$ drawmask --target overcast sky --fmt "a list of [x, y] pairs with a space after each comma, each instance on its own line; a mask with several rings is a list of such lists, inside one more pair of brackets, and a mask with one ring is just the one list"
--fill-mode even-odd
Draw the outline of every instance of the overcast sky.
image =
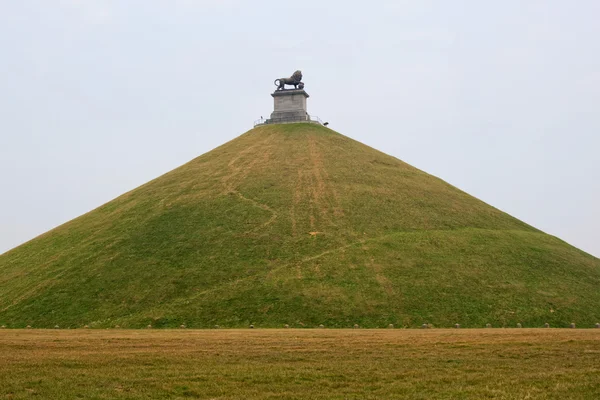
[[507, 212], [594, 255], [600, 255], [600, 0], [426, 1], [372, 1], [102, 0], [0, 0], [0, 253], [18, 245], [196, 157], [250, 129], [254, 120], [271, 113], [273, 80], [301, 68], [309, 95], [308, 112], [330, 122], [333, 129], [414, 165]]

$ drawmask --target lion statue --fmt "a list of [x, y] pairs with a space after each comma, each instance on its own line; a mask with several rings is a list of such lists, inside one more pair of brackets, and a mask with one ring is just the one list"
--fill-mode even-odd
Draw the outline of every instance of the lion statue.
[[274, 83], [277, 87], [277, 90], [284, 90], [286, 85], [293, 85], [295, 89], [303, 89], [305, 84], [301, 82], [302, 77], [302, 73], [300, 70], [296, 70], [291, 77], [287, 78], [280, 78], [275, 80]]

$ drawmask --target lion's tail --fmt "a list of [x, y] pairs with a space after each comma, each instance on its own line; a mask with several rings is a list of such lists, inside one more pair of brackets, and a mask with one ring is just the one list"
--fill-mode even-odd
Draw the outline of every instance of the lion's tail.
[[280, 79], [275, 79], [274, 84], [276, 85], [274, 86], [279, 86], [280, 84]]

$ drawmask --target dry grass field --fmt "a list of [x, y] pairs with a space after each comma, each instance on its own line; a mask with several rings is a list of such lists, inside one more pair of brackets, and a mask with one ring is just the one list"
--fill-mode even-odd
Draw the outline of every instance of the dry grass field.
[[99, 399], [154, 399], [177, 398], [230, 399], [379, 399], [385, 398], [410, 399], [596, 399], [600, 398], [600, 330], [558, 329], [403, 330], [311, 330], [245, 330], [0, 330], [0, 398]]

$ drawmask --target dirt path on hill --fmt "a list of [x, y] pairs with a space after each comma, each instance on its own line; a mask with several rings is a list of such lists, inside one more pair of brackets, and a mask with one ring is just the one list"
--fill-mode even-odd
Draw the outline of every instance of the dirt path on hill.
[[318, 254], [306, 257], [298, 261], [284, 264], [267, 271], [253, 275], [240, 278], [232, 281], [226, 282], [217, 287], [214, 287], [197, 293], [190, 297], [186, 297], [185, 299], [179, 299], [179, 301], [188, 301], [206, 295], [226, 289], [227, 290], [233, 290], [232, 288], [247, 281], [253, 281], [259, 279], [269, 278], [274, 274], [284, 269], [293, 267], [296, 268], [296, 276], [302, 276], [301, 265], [307, 262], [315, 260], [332, 253], [345, 250], [350, 247], [366, 243], [368, 241], [380, 239], [391, 235], [383, 235], [378, 237], [367, 239], [360, 239], [356, 241], [324, 251]]
[[302, 196], [302, 191], [304, 180], [304, 174], [302, 170], [298, 168], [296, 182], [295, 184], [292, 205], [290, 211], [290, 215], [292, 231], [292, 236], [295, 237], [297, 236], [297, 229], [296, 212], [297, 208], [300, 203]]
[[[254, 206], [270, 213], [270, 218], [264, 223], [243, 233], [251, 233], [263, 229], [274, 222], [278, 215], [276, 211], [266, 204], [262, 203], [255, 199], [247, 197], [238, 190], [238, 187], [252, 171], [256, 167], [260, 165], [266, 165], [272, 155], [273, 147], [272, 142], [275, 135], [272, 134], [263, 140], [243, 150], [228, 163], [228, 174], [221, 178], [221, 182], [224, 188], [223, 194], [234, 194], [242, 200], [248, 202]], [[261, 151], [260, 156], [252, 156], [252, 154], [259, 147]]]
[[369, 264], [368, 262], [368, 267], [374, 272], [376, 280], [381, 287], [385, 292], [386, 294], [390, 296], [395, 294], [392, 283], [389, 280], [384, 274], [381, 265], [376, 262], [374, 258], [371, 258]]
[[310, 136], [308, 142], [312, 181], [311, 190], [311, 231], [319, 231], [316, 222], [320, 219], [330, 225], [335, 225], [335, 217], [343, 215], [340, 205], [339, 196], [331, 182], [330, 177], [324, 165], [322, 152], [320, 150], [317, 142], [314, 137]]

